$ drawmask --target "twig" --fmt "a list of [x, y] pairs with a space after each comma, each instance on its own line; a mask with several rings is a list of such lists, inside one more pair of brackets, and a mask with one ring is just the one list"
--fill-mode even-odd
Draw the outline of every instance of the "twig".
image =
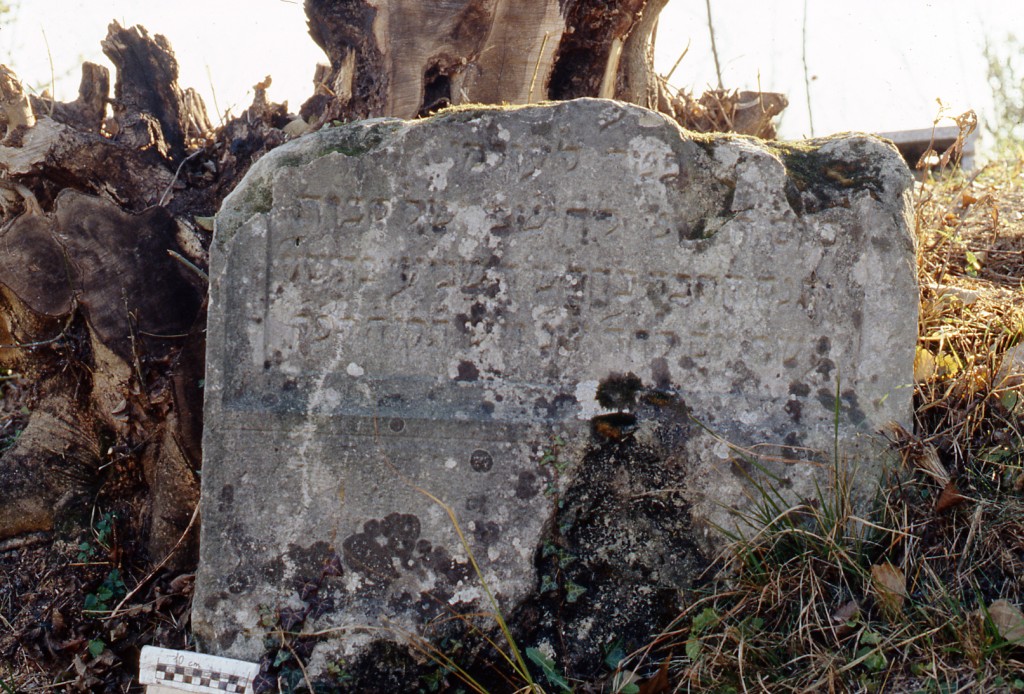
[[0, 349], [33, 348], [51, 344], [60, 340], [71, 326], [75, 315], [76, 304], [73, 304], [72, 309], [69, 313], [68, 318], [64, 326], [57, 335], [52, 338], [39, 341], [22, 343], [18, 342], [4, 344], [0, 344]]
[[314, 692], [315, 691], [309, 677], [305, 667], [298, 655], [291, 645], [285, 638], [282, 631], [281, 636], [282, 643], [293, 656], [301, 671], [305, 682], [310, 692]]
[[805, 85], [805, 91], [809, 123], [810, 135], [813, 137], [815, 133], [811, 103], [809, 70], [807, 58], [807, 0], [804, 0], [803, 11], [802, 34], [802, 57]]
[[208, 284], [209, 280], [208, 274], [182, 255], [173, 250], [169, 249], [166, 251], [170, 256], [194, 272]]
[[122, 606], [139, 592], [167, 563], [181, 545], [190, 532], [199, 516], [200, 508], [199, 502], [197, 501], [190, 520], [186, 528], [175, 544], [168, 553], [145, 578], [144, 578], [118, 603], [108, 616], [103, 618], [107, 620], [115, 618], [118, 614]]
[[184, 158], [177, 168], [174, 176], [172, 180], [168, 185], [157, 204], [161, 207], [165, 205], [174, 185], [177, 181], [178, 178], [185, 163], [192, 159], [205, 150], [199, 147], [196, 151]]
[[41, 29], [42, 35], [46, 49], [48, 58], [51, 76], [50, 89], [50, 98], [47, 116], [52, 117], [55, 106], [55, 77], [54, 64], [51, 51], [46, 34], [45, 29]]
[[718, 83], [718, 90], [724, 90], [724, 85], [720, 66], [719, 55], [717, 49], [714, 29], [713, 26], [711, 6], [711, 0], [705, 0], [708, 20], [708, 25], [712, 52], [714, 60]]
[[692, 39], [690, 39], [682, 52], [675, 62], [672, 67], [667, 74], [663, 76], [664, 82], [668, 82], [679, 65], [684, 58], [687, 54], [690, 48]]
[[533, 102], [533, 93], [541, 62], [542, 62], [547, 41], [549, 37], [549, 32], [545, 32], [539, 51], [531, 81], [528, 96], [528, 104]]

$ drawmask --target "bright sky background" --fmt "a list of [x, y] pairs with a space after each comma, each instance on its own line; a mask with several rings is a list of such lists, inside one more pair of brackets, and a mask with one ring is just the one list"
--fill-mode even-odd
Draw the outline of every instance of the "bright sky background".
[[[811, 93], [816, 135], [846, 130], [880, 131], [928, 127], [938, 112], [937, 97], [955, 114], [974, 107], [984, 118], [991, 102], [982, 50], [986, 38], [998, 46], [1010, 32], [1024, 39], [1024, 0], [853, 0], [807, 0], [807, 62], [812, 76]], [[7, 0], [18, 7], [0, 31], [0, 56], [29, 84], [38, 86], [50, 83], [49, 53], [53, 62], [59, 100], [75, 98], [82, 59], [105, 62], [99, 46], [110, 20], [143, 24], [150, 32], [167, 35], [180, 62], [181, 84], [201, 91], [215, 124], [217, 108], [239, 112], [251, 102], [251, 85], [272, 74], [271, 99], [288, 102], [294, 112], [311, 92], [314, 64], [326, 59], [307, 34], [301, 1], [287, 0]], [[730, 88], [761, 88], [787, 93], [791, 103], [782, 120], [781, 135], [792, 138], [809, 135], [802, 57], [803, 0], [711, 0], [724, 84]], [[667, 72], [689, 41], [690, 49], [671, 79], [675, 85], [699, 91], [716, 84], [704, 0], [672, 0], [662, 14], [655, 57], [659, 72]]]

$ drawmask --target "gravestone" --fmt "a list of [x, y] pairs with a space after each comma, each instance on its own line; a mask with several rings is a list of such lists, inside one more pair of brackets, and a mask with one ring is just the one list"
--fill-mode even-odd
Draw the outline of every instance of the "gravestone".
[[914, 246], [907, 221], [910, 175], [893, 147], [869, 136], [845, 136], [783, 146], [740, 137], [695, 135], [653, 112], [612, 101], [581, 100], [521, 108], [456, 110], [422, 121], [375, 120], [326, 129], [276, 149], [260, 160], [222, 206], [212, 249], [203, 474], [201, 556], [192, 618], [196, 634], [211, 653], [254, 660], [273, 629], [318, 634], [307, 664], [311, 677], [354, 661], [378, 640], [429, 637], [428, 622], [491, 610], [485, 587], [511, 621], [549, 594], [558, 601], [566, 659], [582, 668], [632, 619], [653, 630], [674, 598], [721, 543], [721, 529], [741, 528], [765, 479], [794, 501], [830, 485], [836, 458], [858, 467], [853, 493], [870, 496], [879, 466], [877, 430], [890, 420], [909, 425], [917, 304]]

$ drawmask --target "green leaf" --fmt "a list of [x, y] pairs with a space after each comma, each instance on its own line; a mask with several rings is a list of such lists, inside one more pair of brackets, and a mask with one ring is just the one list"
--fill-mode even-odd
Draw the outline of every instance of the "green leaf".
[[285, 649], [282, 649], [277, 652], [273, 665], [273, 667], [278, 667], [285, 662], [291, 658], [291, 653]]
[[700, 640], [696, 638], [689, 638], [686, 643], [685, 649], [687, 657], [694, 663], [698, 660], [702, 647]]
[[567, 581], [566, 586], [566, 601], [569, 603], [574, 603], [586, 592], [586, 588], [571, 581]]
[[87, 646], [89, 654], [94, 658], [98, 658], [105, 649], [106, 645], [103, 640], [98, 639], [88, 641], [88, 646]]
[[573, 691], [563, 676], [558, 672], [555, 662], [541, 651], [536, 648], [528, 647], [526, 650], [526, 656], [540, 668], [549, 683], [560, 688], [567, 693]]
[[1004, 408], [1011, 412], [1013, 412], [1019, 403], [1019, 397], [1016, 391], [1010, 390], [1006, 390], [1000, 396], [1000, 401]]
[[90, 593], [86, 596], [84, 604], [84, 609], [90, 611], [100, 609], [102, 609], [106, 606], [101, 605], [95, 594]]
[[861, 644], [872, 645], [878, 645], [881, 641], [881, 635], [876, 632], [870, 631], [866, 631], [861, 634], [859, 641]]
[[704, 609], [701, 613], [694, 617], [691, 627], [691, 634], [697, 635], [703, 632], [710, 627], [716, 625], [719, 621], [719, 617], [714, 609], [709, 607]]
[[608, 668], [613, 670], [617, 668], [626, 655], [623, 645], [622, 637], [620, 637], [606, 647], [606, 653], [604, 659], [604, 663]]

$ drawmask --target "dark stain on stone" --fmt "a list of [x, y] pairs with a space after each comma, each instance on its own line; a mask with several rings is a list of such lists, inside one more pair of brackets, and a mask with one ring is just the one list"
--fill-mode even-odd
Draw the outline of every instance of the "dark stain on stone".
[[228, 575], [225, 581], [229, 593], [233, 595], [241, 595], [248, 592], [252, 588], [253, 578], [252, 574], [249, 570], [243, 569], [239, 569]]
[[456, 326], [462, 333], [468, 333], [471, 327], [476, 327], [484, 321], [487, 315], [487, 307], [482, 303], [476, 302], [471, 305], [469, 313], [461, 313], [456, 315]]
[[415, 515], [393, 513], [380, 520], [371, 520], [364, 523], [363, 531], [349, 536], [343, 542], [344, 563], [352, 570], [379, 584], [388, 585], [399, 575], [395, 566], [396, 562], [402, 569], [409, 569], [409, 559], [419, 537], [420, 527], [419, 519]]
[[810, 393], [810, 387], [808, 384], [797, 382], [791, 382], [789, 388], [789, 394], [801, 397], [807, 397]]
[[[856, 425], [863, 423], [866, 419], [866, 415], [860, 407], [857, 395], [854, 391], [848, 389], [841, 393], [838, 408], [841, 414], [848, 421]], [[817, 393], [817, 398], [819, 403], [826, 411], [835, 412], [837, 408], [837, 404], [834, 391], [822, 388]]]
[[856, 425], [863, 423], [866, 419], [866, 415], [860, 407], [857, 394], [852, 390], [846, 390], [841, 393], [841, 399], [845, 406], [844, 409], [846, 411], [849, 421]]
[[793, 422], [799, 424], [802, 416], [802, 404], [797, 400], [789, 400], [784, 407], [784, 411], [789, 415]]
[[798, 360], [794, 357], [789, 357], [783, 361], [783, 366], [788, 369], [795, 368], [798, 364]]
[[405, 428], [405, 422], [402, 418], [394, 417], [389, 420], [388, 426], [389, 430], [395, 433], [401, 433]]
[[652, 360], [651, 365], [651, 378], [657, 388], [669, 388], [671, 380], [671, 375], [668, 362], [664, 357], [659, 357]]
[[829, 337], [825, 336], [821, 336], [818, 340], [816, 344], [816, 350], [818, 354], [823, 356], [829, 353], [831, 349], [831, 342]]
[[787, 434], [784, 439], [784, 445], [781, 449], [781, 456], [786, 459], [793, 460], [805, 460], [808, 456], [808, 452], [803, 446], [803, 439], [801, 435], [794, 431]]
[[472, 469], [477, 472], [487, 472], [491, 470], [493, 466], [493, 458], [489, 452], [483, 449], [476, 449], [471, 453], [470, 460], [470, 464]]
[[513, 612], [508, 620], [522, 630], [521, 643], [532, 645], [544, 640], [555, 648], [554, 658], [567, 677], [594, 678], [603, 666], [603, 646], [620, 639], [627, 652], [648, 643], [651, 633], [668, 625], [679, 613], [682, 588], [686, 589], [707, 563], [693, 540], [694, 531], [684, 491], [687, 462], [681, 459], [689, 431], [685, 403], [672, 392], [644, 388], [642, 384], [631, 384], [626, 398], [616, 397], [615, 402], [630, 402], [634, 419], [651, 423], [651, 436], [594, 439], [557, 510], [549, 539], [536, 550], [535, 563], [541, 589]]
[[465, 506], [466, 510], [484, 515], [486, 514], [487, 502], [488, 498], [487, 495], [481, 494], [468, 497], [465, 502]]
[[518, 476], [515, 491], [516, 497], [520, 499], [529, 499], [535, 497], [539, 492], [538, 476], [533, 471], [521, 471]]
[[736, 360], [726, 364], [733, 371], [734, 375], [730, 389], [730, 393], [738, 395], [742, 395], [748, 388], [756, 387], [760, 382], [758, 375], [752, 370], [742, 360]]
[[555, 396], [552, 401], [542, 396], [537, 398], [534, 402], [534, 409], [536, 414], [547, 419], [556, 421], [564, 418], [574, 412], [577, 404], [576, 398], [572, 395], [562, 393]]
[[649, 332], [644, 330], [637, 330], [634, 335], [637, 340], [645, 341], [649, 339]]
[[296, 574], [300, 580], [307, 583], [319, 581], [327, 570], [334, 575], [340, 575], [340, 559], [331, 545], [323, 541], [318, 541], [305, 548], [294, 543], [290, 543], [286, 553], [292, 565], [296, 567]]
[[221, 490], [219, 496], [219, 511], [226, 512], [230, 510], [234, 502], [234, 489], [232, 485], [224, 485]]
[[613, 373], [598, 385], [596, 399], [601, 406], [607, 409], [616, 409], [621, 410], [628, 409], [635, 404], [638, 391], [643, 387], [641, 379], [631, 372], [624, 374]]
[[475, 381], [479, 379], [479, 368], [473, 363], [466, 360], [459, 361], [457, 368], [457, 375], [455, 381], [470, 382]]
[[678, 363], [681, 368], [689, 370], [695, 368], [696, 363], [690, 356], [684, 356], [679, 359]]
[[501, 537], [501, 529], [499, 524], [493, 521], [476, 521], [473, 534], [477, 541], [487, 547], [498, 542]]
[[832, 371], [835, 369], [835, 363], [830, 359], [824, 358], [819, 361], [815, 371], [823, 376], [825, 380], [830, 380]]
[[345, 564], [352, 570], [370, 579], [376, 583], [382, 583], [386, 585], [399, 576], [392, 565], [391, 558], [376, 540], [376, 535], [365, 531], [361, 534], [352, 535], [343, 541], [343, 549]]
[[444, 576], [447, 580], [449, 586], [454, 586], [460, 581], [469, 580], [472, 570], [468, 563], [458, 563], [444, 547], [435, 546], [419, 558], [423, 565]]
[[637, 429], [638, 425], [637, 417], [630, 413], [612, 413], [596, 416], [591, 419], [591, 428], [593, 435], [599, 439], [614, 441], [621, 441], [633, 435]]
[[405, 396], [400, 393], [391, 393], [378, 398], [377, 403], [378, 410], [379, 409], [393, 410], [402, 407], [405, 403]]

